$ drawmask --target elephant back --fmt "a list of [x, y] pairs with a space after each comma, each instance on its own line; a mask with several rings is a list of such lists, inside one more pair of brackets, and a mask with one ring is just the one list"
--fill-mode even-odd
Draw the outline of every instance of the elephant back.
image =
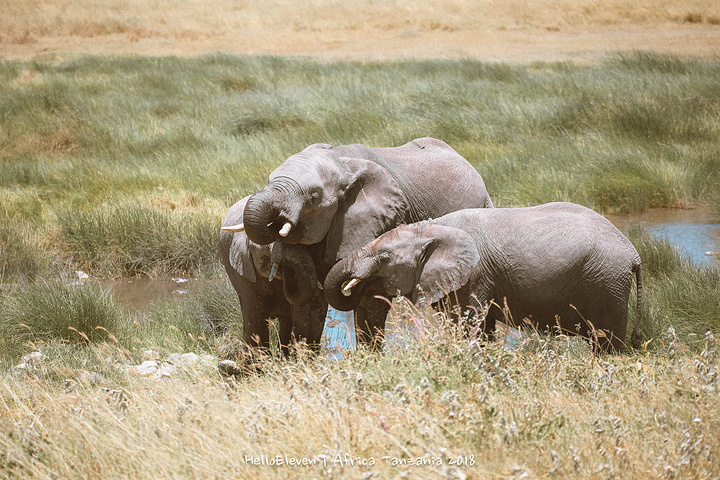
[[378, 148], [377, 162], [388, 170], [405, 192], [409, 210], [405, 222], [410, 223], [438, 217], [454, 211], [470, 208], [492, 208], [493, 204], [487, 191], [483, 178], [469, 162], [445, 142], [431, 138], [419, 138], [399, 147], [385, 148]]

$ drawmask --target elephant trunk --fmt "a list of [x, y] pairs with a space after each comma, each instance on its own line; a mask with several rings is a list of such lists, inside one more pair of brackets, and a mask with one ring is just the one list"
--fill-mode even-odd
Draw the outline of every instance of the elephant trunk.
[[311, 301], [319, 285], [316, 268], [308, 250], [306, 246], [302, 245], [293, 245], [276, 242], [273, 246], [272, 258], [273, 264], [280, 264], [282, 271], [282, 278], [285, 295], [290, 304], [298, 306], [307, 304]]
[[328, 274], [325, 281], [324, 290], [327, 301], [334, 308], [341, 311], [348, 311], [356, 309], [360, 302], [362, 297], [362, 293], [366, 284], [362, 279], [368, 277], [360, 277], [355, 273], [351, 267], [351, 258], [348, 257], [335, 264]]
[[278, 203], [276, 194], [267, 188], [252, 195], [247, 202], [243, 213], [245, 232], [249, 239], [260, 245], [267, 245], [276, 240], [277, 234], [280, 228], [274, 228], [281, 211]]

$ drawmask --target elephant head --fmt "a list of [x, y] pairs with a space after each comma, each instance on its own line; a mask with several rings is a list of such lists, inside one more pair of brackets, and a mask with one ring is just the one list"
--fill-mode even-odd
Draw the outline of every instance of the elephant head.
[[406, 208], [405, 197], [396, 179], [384, 168], [374, 161], [350, 156], [354, 153], [367, 156], [367, 147], [356, 146], [334, 149], [328, 145], [316, 144], [308, 147], [301, 152], [290, 157], [271, 174], [266, 187], [249, 198], [244, 211], [244, 226], [248, 237], [255, 243], [264, 245], [277, 241], [292, 244], [316, 244], [326, 239], [325, 262], [329, 265], [365, 244], [381, 233], [398, 224]]
[[407, 225], [403, 225], [387, 232], [335, 265], [326, 276], [325, 293], [329, 303], [336, 309], [345, 311], [354, 309], [362, 297], [370, 293], [392, 297], [400, 293], [419, 305], [427, 305], [437, 302], [449, 293], [460, 288], [467, 283], [479, 261], [479, 253], [475, 242], [469, 234], [456, 228], [440, 225], [428, 221]]

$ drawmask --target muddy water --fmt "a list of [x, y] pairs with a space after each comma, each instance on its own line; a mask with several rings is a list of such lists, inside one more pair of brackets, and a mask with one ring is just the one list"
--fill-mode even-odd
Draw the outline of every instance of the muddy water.
[[[607, 216], [621, 231], [633, 225], [638, 225], [646, 229], [653, 238], [660, 239], [666, 239], [676, 246], [678, 250], [692, 260], [696, 265], [717, 265], [720, 252], [720, 214], [709, 209], [661, 209], [625, 216]], [[707, 255], [711, 253], [716, 255]]]
[[164, 299], [173, 298], [179, 299], [187, 294], [195, 280], [182, 278], [164, 278], [160, 279], [154, 278], [127, 278], [115, 280], [103, 280], [99, 282], [103, 287], [110, 288], [114, 299], [122, 306], [131, 311], [144, 312], [149, 310], [153, 302]]

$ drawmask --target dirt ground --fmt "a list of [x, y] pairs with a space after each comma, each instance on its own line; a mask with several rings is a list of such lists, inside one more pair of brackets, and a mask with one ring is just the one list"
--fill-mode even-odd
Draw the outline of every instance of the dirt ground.
[[634, 0], [630, 6], [625, 0], [448, 0], [441, 3], [429, 0], [360, 0], [348, 3], [329, 0], [206, 0], [202, 3], [174, 0], [10, 0], [0, 18], [0, 58], [62, 57], [74, 53], [192, 55], [220, 51], [244, 54], [308, 55], [325, 60], [381, 60], [447, 58], [469, 58], [494, 61], [524, 62], [541, 61], [571, 61], [575, 63], [594, 63], [615, 52], [652, 51], [685, 57], [694, 56], [720, 59], [720, 3], [707, 0]]
[[487, 32], [475, 31], [446, 32], [442, 31], [378, 31], [368, 32], [352, 31], [315, 33], [311, 32], [263, 31], [196, 39], [155, 37], [132, 40], [122, 33], [89, 38], [79, 37], [48, 37], [26, 45], [0, 44], [0, 57], [26, 58], [38, 55], [77, 53], [184, 55], [202, 54], [219, 51], [244, 54], [308, 55], [325, 60], [381, 60], [447, 58], [469, 58], [485, 60], [516, 62], [549, 61], [570, 61], [580, 64], [598, 62], [613, 52], [652, 51], [684, 57], [695, 56], [720, 59], [720, 27], [684, 26], [672, 26], [659, 29], [631, 28], [615, 29], [597, 27], [570, 31], [552, 31], [532, 29]]

